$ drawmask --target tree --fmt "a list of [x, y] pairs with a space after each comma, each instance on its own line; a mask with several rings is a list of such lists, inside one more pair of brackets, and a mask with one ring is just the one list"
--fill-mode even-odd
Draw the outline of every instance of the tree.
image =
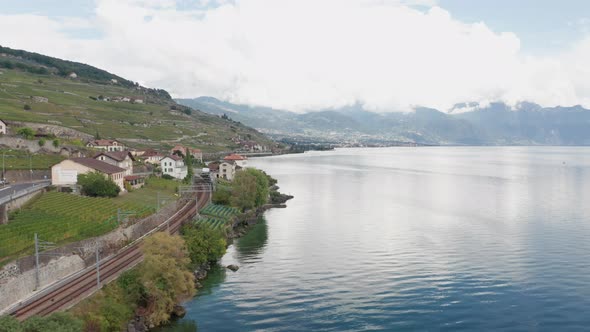
[[205, 263], [216, 261], [224, 255], [226, 250], [226, 241], [224, 236], [220, 231], [199, 223], [183, 226], [182, 233], [186, 243], [190, 259], [193, 267], [199, 266]]
[[218, 184], [217, 188], [216, 189], [213, 194], [212, 199], [213, 203], [218, 204], [225, 205], [229, 205], [231, 204], [231, 200], [232, 194], [231, 187], [228, 185], [224, 185]]
[[27, 111], [31, 110], [31, 106], [27, 104], [26, 103], [23, 107], [24, 110]]
[[263, 205], [267, 202], [269, 194], [269, 184], [268, 177], [263, 171], [252, 168], [248, 168], [242, 172], [247, 172], [256, 178], [256, 185], [255, 206], [258, 207]]
[[194, 175], [194, 171], [193, 164], [194, 159], [192, 155], [191, 155], [189, 151], [185, 157], [184, 156], [184, 161], [187, 168], [187, 174], [183, 180], [183, 182], [187, 183], [188, 184], [192, 183]]
[[237, 172], [233, 180], [232, 186], [232, 190], [231, 205], [236, 207], [243, 211], [255, 207], [256, 203], [256, 196], [257, 186], [256, 177], [251, 174], [247, 172], [241, 171], [243, 172]]
[[90, 172], [92, 173], [80, 174], [78, 176], [77, 181], [82, 187], [82, 194], [93, 197], [115, 197], [119, 195], [120, 189], [118, 185], [110, 179], [106, 178], [103, 174], [96, 172]]
[[55, 139], [52, 141], [52, 145], [56, 148], [58, 148], [60, 143], [59, 139]]
[[46, 141], [45, 139], [40, 139], [38, 142], [39, 146], [42, 147], [45, 145]]
[[145, 288], [148, 299], [148, 309], [147, 318], [148, 322], [156, 326], [169, 320], [171, 311], [179, 300], [194, 295], [195, 290], [194, 285], [194, 276], [188, 268], [191, 262], [188, 253], [184, 240], [179, 236], [173, 236], [163, 232], [158, 232], [144, 240], [142, 247], [144, 255], [144, 260], [139, 269], [139, 274], [141, 282]]
[[17, 135], [19, 135], [25, 138], [25, 139], [29, 139], [29, 140], [34, 138], [35, 134], [34, 130], [30, 128], [26, 127], [22, 127], [17, 130]]

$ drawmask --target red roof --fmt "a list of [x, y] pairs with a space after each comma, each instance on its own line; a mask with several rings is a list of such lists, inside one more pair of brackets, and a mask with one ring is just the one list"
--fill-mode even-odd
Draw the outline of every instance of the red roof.
[[236, 154], [230, 154], [224, 158], [224, 160], [229, 161], [246, 160], [246, 158], [240, 155]]
[[137, 180], [138, 179], [142, 178], [141, 176], [137, 175], [129, 175], [124, 177], [124, 180], [129, 181]]
[[128, 151], [112, 151], [110, 152], [101, 152], [95, 155], [94, 158], [95, 159], [100, 156], [103, 155], [109, 157], [114, 160], [119, 162], [124, 161], [127, 156], [131, 157], [130, 158], [130, 159], [135, 160], [135, 159], [132, 154]]
[[219, 162], [212, 162], [208, 164], [208, 168], [212, 171], [215, 171], [219, 170], [219, 164], [220, 166]]
[[110, 174], [125, 172], [125, 169], [119, 167], [114, 165], [109, 164], [99, 160], [91, 158], [71, 158], [72, 161], [90, 168], [103, 173]]

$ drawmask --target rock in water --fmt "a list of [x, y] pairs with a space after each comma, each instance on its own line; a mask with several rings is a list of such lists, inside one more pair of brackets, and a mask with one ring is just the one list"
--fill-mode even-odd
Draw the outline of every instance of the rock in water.
[[179, 305], [175, 305], [172, 314], [175, 316], [181, 318], [185, 316], [186, 312], [185, 308], [183, 306]]
[[232, 264], [230, 265], [229, 265], [225, 268], [232, 270], [230, 271], [236, 272], [239, 268], [239, 266]]

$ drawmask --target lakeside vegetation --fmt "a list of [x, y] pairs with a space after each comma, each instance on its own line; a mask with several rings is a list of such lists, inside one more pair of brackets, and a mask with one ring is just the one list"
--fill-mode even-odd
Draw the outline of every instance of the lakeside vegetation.
[[91, 297], [83, 301], [65, 313], [57, 313], [43, 318], [34, 316], [21, 323], [10, 316], [0, 317], [0, 332], [10, 331], [25, 332], [57, 331], [61, 332], [96, 331], [121, 331], [126, 329], [128, 323], [137, 313], [145, 320], [144, 324], [148, 326], [158, 326], [168, 321], [177, 304], [184, 299], [188, 299], [195, 294], [195, 278], [192, 272], [193, 267], [209, 260], [218, 260], [225, 252], [225, 239], [221, 233], [189, 226], [181, 236], [159, 232], [145, 239], [142, 245], [144, 260], [136, 267], [124, 273], [115, 281], [105, 286]]
[[117, 209], [134, 212], [133, 218], [142, 218], [155, 212], [157, 208], [157, 198], [159, 194], [161, 207], [176, 200], [176, 189], [179, 182], [153, 177], [148, 178], [144, 187], [114, 198], [108, 198], [88, 197], [65, 193], [53, 192], [44, 193], [10, 216], [10, 222], [0, 226], [0, 264], [21, 255], [31, 253], [34, 245], [34, 233], [38, 233], [40, 238], [60, 245], [104, 234], [118, 227], [117, 218]]
[[[255, 169], [245, 169], [237, 174], [233, 182], [226, 182], [217, 187], [223, 191], [221, 202], [217, 193], [217, 203], [209, 204], [200, 212], [203, 217], [187, 224], [182, 227], [180, 236], [159, 232], [145, 239], [142, 245], [145, 260], [134, 268], [124, 273], [115, 281], [105, 286], [99, 291], [56, 319], [56, 314], [43, 318], [34, 317], [20, 324], [12, 318], [0, 319], [0, 332], [8, 325], [16, 331], [30, 331], [26, 329], [30, 321], [40, 320], [51, 321], [57, 320], [56, 331], [70, 331], [70, 325], [85, 331], [116, 331], [125, 330], [131, 320], [144, 326], [153, 327], [161, 325], [169, 321], [172, 316], [181, 313], [178, 303], [195, 295], [197, 285], [196, 278], [203, 278], [202, 271], [225, 255], [227, 245], [228, 229], [210, 222], [212, 220], [222, 220], [224, 226], [240, 217], [243, 212], [251, 211], [267, 203], [272, 196], [268, 190], [277, 182], [265, 173]], [[158, 179], [157, 183], [151, 183], [154, 187], [167, 185], [166, 180]], [[220, 204], [225, 202], [234, 206]], [[120, 198], [130, 197], [125, 195]]]

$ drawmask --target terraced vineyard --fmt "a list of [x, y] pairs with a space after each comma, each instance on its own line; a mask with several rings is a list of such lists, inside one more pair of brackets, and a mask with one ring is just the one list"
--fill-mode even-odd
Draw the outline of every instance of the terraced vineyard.
[[34, 246], [34, 233], [38, 233], [41, 239], [59, 244], [67, 243], [104, 234], [118, 227], [116, 213], [119, 208], [123, 211], [134, 211], [134, 218], [144, 217], [155, 212], [156, 208], [156, 192], [160, 193], [161, 204], [174, 202], [176, 198], [174, 194], [176, 183], [170, 180], [158, 179], [152, 179], [145, 188], [112, 199], [108, 198], [92, 198], [63, 193], [53, 192], [45, 193], [37, 200], [17, 213], [8, 224], [0, 225], [0, 265], [20, 254], [32, 253]]
[[215, 229], [223, 229], [234, 215], [238, 214], [238, 210], [234, 208], [222, 205], [210, 204], [200, 211], [201, 217], [195, 221], [198, 223], [205, 224]]

